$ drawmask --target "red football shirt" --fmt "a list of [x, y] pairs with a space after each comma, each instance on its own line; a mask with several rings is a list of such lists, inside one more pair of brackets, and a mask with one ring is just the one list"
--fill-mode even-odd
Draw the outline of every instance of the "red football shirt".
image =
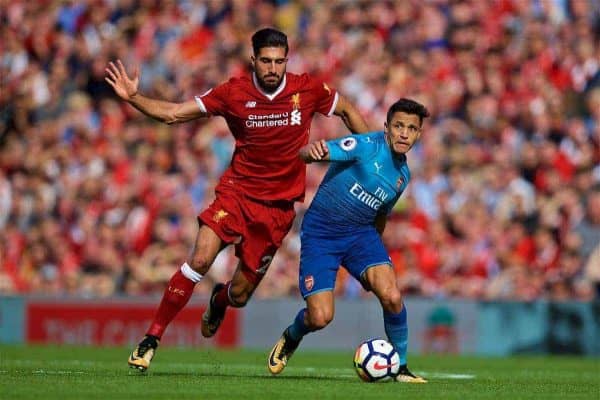
[[221, 178], [221, 183], [232, 184], [252, 198], [267, 200], [304, 200], [306, 164], [297, 156], [300, 148], [308, 143], [310, 127], [313, 115], [317, 112], [327, 116], [331, 115], [336, 107], [338, 96], [337, 92], [307, 74], [298, 75], [287, 72], [280, 86], [273, 94], [268, 94], [261, 90], [254, 75], [231, 79], [200, 96], [194, 97], [202, 112], [223, 116], [236, 141], [235, 148], [230, 165]]

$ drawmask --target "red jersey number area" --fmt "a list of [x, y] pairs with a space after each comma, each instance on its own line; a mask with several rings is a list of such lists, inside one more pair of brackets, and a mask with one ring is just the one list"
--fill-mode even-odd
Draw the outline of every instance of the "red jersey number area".
[[261, 281], [284, 238], [292, 226], [295, 216], [293, 202], [281, 201], [270, 204], [251, 199], [232, 187], [222, 186], [217, 191], [216, 198], [212, 204], [198, 216], [199, 221], [209, 226], [225, 243], [235, 243], [236, 255], [244, 265], [242, 272], [250, 282], [257, 284]]
[[236, 146], [230, 166], [221, 177], [221, 184], [233, 185], [252, 198], [267, 200], [283, 200], [294, 201], [303, 199], [305, 187], [305, 165], [297, 156], [301, 147], [308, 143], [311, 122], [315, 113], [331, 116], [337, 103], [337, 93], [322, 82], [314, 79], [307, 74], [299, 75], [287, 73], [278, 90], [271, 94], [267, 94], [261, 91], [252, 76], [233, 79], [196, 98], [199, 107], [210, 114], [223, 116], [236, 141]]

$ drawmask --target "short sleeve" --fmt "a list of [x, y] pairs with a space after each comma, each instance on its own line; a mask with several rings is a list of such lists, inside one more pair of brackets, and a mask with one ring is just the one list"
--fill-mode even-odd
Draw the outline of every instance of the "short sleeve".
[[351, 135], [332, 140], [326, 142], [329, 152], [329, 161], [351, 161], [358, 160], [367, 153], [371, 153], [372, 149], [368, 149], [367, 146], [371, 146], [373, 142], [366, 142], [363, 135]]
[[211, 89], [199, 96], [195, 96], [195, 100], [201, 110], [202, 111], [214, 115], [224, 115], [231, 108], [227, 106], [227, 100], [229, 96], [231, 86], [231, 82], [226, 82]]
[[338, 100], [338, 94], [336, 90], [328, 86], [325, 82], [312, 78], [311, 79], [311, 92], [315, 99], [315, 111], [319, 113], [327, 116], [331, 116], [335, 110]]

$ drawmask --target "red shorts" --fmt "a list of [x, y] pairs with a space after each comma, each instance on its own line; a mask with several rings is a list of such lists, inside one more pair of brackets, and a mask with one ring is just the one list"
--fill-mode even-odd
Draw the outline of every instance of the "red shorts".
[[290, 201], [262, 201], [250, 198], [230, 187], [219, 185], [216, 190], [216, 197], [212, 204], [198, 215], [199, 223], [207, 225], [225, 242], [229, 244], [235, 244], [236, 255], [242, 263], [242, 271], [247, 279], [256, 285], [261, 281], [269, 266], [277, 250], [281, 245], [284, 238], [291, 228], [295, 217], [294, 203]]

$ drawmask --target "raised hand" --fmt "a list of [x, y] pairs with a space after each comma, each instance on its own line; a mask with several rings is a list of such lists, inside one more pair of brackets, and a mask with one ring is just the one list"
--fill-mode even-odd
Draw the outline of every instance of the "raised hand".
[[138, 92], [139, 78], [139, 69], [136, 67], [130, 79], [121, 61], [117, 59], [116, 64], [111, 61], [105, 69], [106, 74], [105, 79], [107, 83], [111, 85], [118, 96], [125, 100], [129, 100]]

